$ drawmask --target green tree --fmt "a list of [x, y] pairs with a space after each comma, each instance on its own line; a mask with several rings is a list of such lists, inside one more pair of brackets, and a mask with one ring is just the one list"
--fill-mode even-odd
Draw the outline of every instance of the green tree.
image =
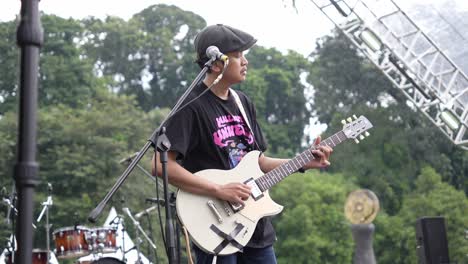
[[[2, 169], [0, 172], [0, 188], [4, 188], [10, 196], [13, 185], [13, 166], [16, 162], [15, 157], [16, 153], [17, 129], [18, 129], [17, 122], [17, 115], [12, 112], [6, 112], [0, 119], [0, 165]], [[6, 207], [1, 206], [0, 221], [0, 238], [2, 238], [2, 242], [7, 238], [11, 235], [12, 226], [7, 224], [4, 220], [6, 216]], [[6, 244], [0, 244], [2, 247], [7, 245]]]
[[313, 61], [308, 78], [309, 82], [314, 86], [314, 109], [321, 122], [327, 124], [332, 120], [333, 114], [338, 112], [348, 114], [351, 107], [358, 105], [380, 106], [387, 101], [393, 99], [388, 97], [393, 88], [390, 83], [383, 74], [376, 69], [370, 62], [365, 61], [363, 56], [360, 56], [353, 44], [341, 33], [336, 32], [331, 36], [325, 36], [317, 41], [317, 49], [311, 56]]
[[443, 176], [443, 180], [460, 189], [466, 190], [466, 164], [465, 159], [468, 154], [455, 146], [422, 114], [413, 106], [406, 99], [371, 63], [363, 58], [344, 35], [337, 33], [333, 36], [325, 37], [319, 40], [317, 52], [313, 56], [313, 62], [308, 80], [314, 85], [314, 108], [320, 121], [328, 125], [327, 134], [341, 129], [340, 121], [354, 114], [367, 116], [374, 125], [370, 138], [357, 147], [348, 145], [333, 154], [331, 171], [348, 173], [359, 176], [358, 182], [361, 186], [372, 189], [381, 197], [385, 208], [390, 215], [396, 214], [401, 206], [402, 196], [411, 190], [419, 170], [426, 165], [432, 166]]
[[64, 104], [72, 107], [81, 107], [86, 105], [96, 94], [95, 87], [101, 87], [99, 81], [93, 73], [93, 65], [87, 56], [79, 46], [78, 41], [84, 29], [79, 21], [72, 19], [64, 19], [54, 15], [43, 15], [41, 19], [44, 29], [44, 44], [41, 50], [39, 85], [39, 99], [40, 107], [44, 107], [50, 105]]
[[0, 55], [0, 105], [0, 117], [6, 112], [17, 108], [16, 94], [18, 93], [19, 59], [18, 60], [19, 52], [16, 42], [16, 24], [12, 21], [8, 22], [0, 22], [0, 50], [2, 51]]
[[269, 152], [278, 156], [291, 156], [300, 150], [303, 137], [304, 128], [310, 114], [307, 109], [305, 96], [307, 85], [301, 81], [301, 76], [306, 73], [309, 64], [305, 58], [297, 53], [292, 51], [285, 55], [274, 49], [267, 49], [260, 47], [255, 47], [250, 50], [246, 56], [249, 61], [249, 75], [246, 81], [239, 85], [239, 89], [249, 95], [255, 103], [257, 108], [257, 116], [262, 127], [269, 144]]
[[352, 259], [352, 253], [353, 249], [350, 228], [344, 217], [343, 208], [346, 194], [353, 189], [353, 185], [339, 174], [309, 172], [305, 174], [292, 175], [272, 190], [272, 197], [284, 206], [283, 213], [274, 220], [277, 233], [278, 240], [275, 246], [279, 263], [350, 263]]
[[[167, 114], [167, 110], [156, 110], [147, 114], [137, 107], [134, 98], [107, 93], [106, 89], [101, 89], [85, 108], [76, 109], [62, 104], [41, 109], [39, 113], [38, 150], [37, 159], [40, 165], [39, 176], [40, 183], [36, 188], [34, 216], [37, 216], [42, 208], [40, 204], [46, 200], [47, 194], [47, 182], [52, 183], [54, 203], [50, 210], [50, 221], [53, 225], [51, 232], [60, 228], [70, 227], [76, 224], [90, 226], [86, 219], [88, 215], [114, 184], [125, 168], [117, 162], [143, 146], [162, 118]], [[154, 197], [155, 183], [136, 168], [114, 196], [101, 215], [106, 214], [111, 205], [116, 207], [119, 213], [123, 213], [122, 208], [127, 207], [135, 213], [143, 209], [145, 197]], [[1, 186], [10, 186], [13, 181], [13, 166], [16, 152], [17, 116], [14, 112], [8, 112], [0, 121], [0, 162], [4, 169], [0, 172]], [[45, 248], [45, 231], [42, 221], [35, 232], [35, 247]], [[0, 224], [1, 236], [7, 238], [11, 230], [2, 220]], [[139, 164], [149, 172], [151, 152]], [[127, 218], [129, 233], [134, 234], [134, 228]], [[100, 216], [97, 225], [102, 225], [104, 217]], [[125, 204], [120, 204], [123, 196], [126, 200]], [[159, 246], [162, 250], [162, 242], [158, 241]], [[154, 234], [159, 237], [158, 228]], [[163, 251], [158, 254], [164, 256]]]
[[452, 186], [441, 181], [441, 177], [432, 167], [426, 167], [421, 170], [420, 174], [415, 183], [415, 188], [413, 192], [405, 196], [402, 209], [399, 214], [388, 218], [380, 218], [376, 223], [377, 227], [382, 226], [383, 231], [379, 233], [376, 239], [376, 253], [379, 263], [417, 263], [416, 245], [415, 224], [418, 218], [426, 216], [430, 217], [441, 216], [445, 218], [449, 251], [451, 261], [463, 264], [466, 260], [466, 254], [468, 247], [465, 242], [465, 229], [468, 224], [468, 218], [465, 216], [468, 209], [468, 200], [464, 192], [458, 191]]
[[111, 78], [114, 82], [111, 87], [115, 91], [122, 94], [135, 94], [141, 108], [147, 111], [155, 107], [172, 107], [178, 98], [189, 85], [187, 81], [193, 79], [199, 69], [194, 62], [195, 56], [192, 42], [195, 36], [206, 24], [201, 17], [191, 12], [184, 11], [177, 7], [164, 5], [153, 5], [136, 14], [127, 22], [119, 18], [109, 17], [104, 21], [93, 18], [83, 21], [89, 30], [83, 37], [84, 46], [92, 59], [99, 73]]
[[[79, 21], [72, 19], [64, 19], [54, 15], [42, 15], [41, 20], [44, 30], [44, 43], [41, 49], [39, 79], [39, 95], [38, 99], [40, 107], [62, 103], [73, 107], [77, 107], [85, 105], [89, 99], [95, 95], [94, 87], [98, 86], [99, 81], [93, 73], [93, 65], [80, 48], [78, 41], [82, 33], [83, 28]], [[16, 41], [15, 38], [17, 25], [12, 21], [0, 23], [0, 35], [2, 39], [0, 46], [2, 53], [0, 57], [0, 72], [2, 77], [0, 83], [0, 115], [17, 108], [18, 82], [20, 68], [19, 61], [19, 48], [15, 45]]]

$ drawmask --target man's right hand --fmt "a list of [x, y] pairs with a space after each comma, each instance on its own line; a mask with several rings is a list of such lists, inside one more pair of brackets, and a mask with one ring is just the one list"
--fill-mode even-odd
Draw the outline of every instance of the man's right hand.
[[218, 185], [215, 192], [214, 196], [222, 200], [237, 203], [244, 205], [244, 201], [247, 200], [250, 195], [251, 191], [251, 187], [248, 185], [241, 183], [227, 183], [229, 184], [222, 185]]

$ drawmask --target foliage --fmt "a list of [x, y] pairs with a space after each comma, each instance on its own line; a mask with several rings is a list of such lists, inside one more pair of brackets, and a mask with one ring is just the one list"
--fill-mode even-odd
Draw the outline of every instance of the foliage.
[[417, 219], [423, 217], [428, 217], [441, 216], [445, 218], [450, 258], [452, 262], [463, 263], [466, 259], [466, 254], [468, 247], [465, 242], [465, 230], [468, 223], [468, 218], [465, 216], [468, 209], [468, 200], [466, 196], [462, 191], [458, 191], [452, 186], [441, 181], [441, 176], [429, 167], [424, 167], [421, 171], [417, 179], [415, 188], [412, 193], [405, 195], [404, 201], [400, 214], [390, 217], [386, 217], [382, 222], [377, 220], [376, 225], [383, 227], [381, 232], [378, 232], [376, 240], [376, 253], [379, 263], [417, 263], [415, 229], [415, 224]]
[[185, 90], [188, 80], [195, 77], [196, 67], [192, 41], [196, 33], [206, 25], [200, 17], [190, 12], [186, 12], [174, 6], [160, 5], [151, 6], [136, 14], [127, 22], [119, 18], [109, 17], [104, 21], [93, 18], [88, 19], [83, 22], [87, 29], [83, 37], [83, 45], [89, 56], [93, 61], [98, 73], [108, 77], [113, 81], [111, 89], [121, 94], [134, 94], [140, 106], [147, 111], [155, 107], [169, 107], [175, 104], [176, 100]]
[[346, 194], [352, 190], [353, 184], [345, 180], [341, 175], [324, 173], [309, 172], [305, 174], [292, 175], [279, 185], [273, 189], [272, 197], [284, 206], [284, 210], [280, 216], [275, 219], [275, 223], [278, 240], [276, 248], [279, 263], [350, 263], [352, 259], [352, 241], [349, 226], [344, 217], [343, 208]]
[[335, 36], [326, 36], [317, 41], [317, 50], [312, 56], [313, 62], [310, 70], [311, 74], [308, 76], [308, 80], [314, 87], [314, 109], [321, 122], [328, 124], [332, 119], [334, 113], [349, 113], [351, 107], [358, 105], [381, 106], [386, 102], [382, 98], [391, 88], [390, 82], [374, 67], [369, 63], [364, 62], [362, 57], [358, 55], [356, 49], [353, 45], [343, 34], [335, 33]]
[[319, 41], [319, 48], [314, 56], [309, 79], [315, 88], [314, 101], [314, 106], [320, 121], [328, 125], [327, 133], [341, 129], [340, 121], [353, 114], [367, 116], [374, 126], [368, 139], [358, 146], [345, 145], [335, 152], [332, 158], [332, 171], [349, 173], [358, 176], [358, 185], [374, 190], [381, 199], [389, 215], [397, 214], [401, 207], [403, 195], [411, 191], [415, 179], [420, 168], [426, 165], [431, 166], [443, 175], [443, 180], [449, 182], [458, 188], [466, 191], [466, 164], [464, 160], [468, 153], [454, 146], [441, 133], [426, 117], [405, 101], [401, 93], [391, 86], [370, 62], [363, 59], [343, 34], [336, 34], [334, 38], [330, 37], [325, 37]]
[[[308, 137], [302, 133], [310, 118], [316, 117], [328, 127], [322, 138], [342, 129], [341, 120], [353, 114], [364, 115], [374, 124], [370, 138], [358, 145], [347, 143], [336, 147], [331, 159], [332, 165], [325, 173], [312, 172], [290, 177], [272, 191], [272, 196], [286, 208], [275, 220], [279, 240], [275, 245], [280, 263], [351, 263], [353, 246], [350, 231], [341, 211], [346, 193], [356, 188], [372, 189], [380, 199], [382, 209], [375, 222], [375, 252], [379, 263], [416, 263], [414, 231], [414, 220], [424, 215], [443, 215], [447, 221], [450, 254], [455, 261], [460, 260], [467, 248], [463, 246], [463, 229], [468, 226], [466, 221], [468, 182], [468, 152], [454, 146], [386, 80], [384, 76], [358, 52], [343, 35], [336, 33], [318, 40], [317, 50], [308, 60], [295, 52], [283, 53], [256, 45], [246, 55], [249, 61], [249, 71], [247, 81], [235, 87], [247, 93], [256, 105], [258, 117], [269, 145], [268, 155], [289, 158], [300, 150], [301, 143]], [[40, 183], [36, 189], [34, 216], [38, 215], [47, 196], [47, 181], [53, 184], [54, 205], [51, 209], [52, 229], [86, 223], [86, 217], [113, 185], [125, 167], [117, 162], [141, 147], [200, 70], [194, 62], [193, 37], [207, 24], [200, 16], [173, 6], [155, 5], [142, 10], [127, 21], [113, 16], [105, 19], [88, 18], [80, 20], [62, 18], [52, 15], [42, 15], [45, 43], [41, 50], [39, 84], [39, 122], [37, 158], [40, 164]], [[17, 142], [18, 48], [14, 46], [16, 24], [12, 21], [0, 23], [0, 76], [0, 167], [0, 185], [8, 190], [12, 184]], [[135, 169], [110, 202], [103, 214], [113, 205], [120, 214], [125, 206], [135, 212], [144, 209], [144, 198], [154, 196], [155, 183], [140, 170]], [[161, 262], [166, 260], [158, 224], [153, 226]], [[41, 223], [35, 233], [35, 247], [44, 246], [44, 229]], [[4, 238], [10, 234], [10, 228], [3, 220], [0, 224], [0, 236]], [[147, 153], [140, 164], [148, 171], [151, 154]], [[128, 232], [135, 235], [135, 226], [127, 224]]]
[[248, 94], [256, 104], [258, 118], [269, 144], [269, 153], [275, 156], [290, 157], [300, 149], [304, 128], [310, 114], [306, 108], [304, 95], [306, 91], [306, 86], [301, 80], [301, 75], [306, 73], [308, 61], [300, 55], [294, 52], [284, 55], [273, 49], [267, 49], [259, 47], [253, 47], [247, 55], [249, 62], [249, 75], [246, 81], [238, 86], [239, 88]]
[[19, 76], [18, 71], [19, 61], [18, 57], [19, 53], [18, 48], [15, 44], [16, 42], [16, 29], [14, 21], [9, 22], [4, 22], [0, 23], [0, 44], [0, 48], [1, 52], [0, 57], [0, 70], [1, 74], [0, 83], [0, 117], [6, 112], [17, 108], [16, 103], [17, 103], [16, 96], [18, 92], [18, 86], [17, 81]]
[[[91, 211], [110, 189], [123, 170], [123, 166], [118, 164], [118, 161], [132, 151], [144, 145], [151, 132], [150, 128], [155, 127], [161, 120], [161, 115], [156, 113], [145, 114], [136, 106], [133, 98], [125, 96], [118, 96], [102, 91], [88, 103], [86, 108], [74, 109], [64, 105], [51, 106], [39, 112], [38, 151], [38, 159], [40, 166], [40, 184], [36, 187], [35, 208], [34, 216], [37, 216], [42, 208], [39, 204], [46, 200], [48, 194], [46, 183], [51, 183], [53, 187], [52, 193], [54, 202], [50, 210], [50, 221], [53, 225], [52, 231], [60, 228], [72, 226], [78, 224], [88, 226], [87, 217]], [[137, 169], [110, 201], [103, 214], [112, 206], [116, 207], [118, 211], [123, 213], [122, 208], [129, 207], [135, 213], [143, 208], [145, 198], [154, 196], [155, 184], [143, 173]], [[0, 120], [0, 125], [2, 157], [1, 161], [5, 169], [0, 172], [2, 179], [7, 179], [8, 184], [11, 180], [13, 159], [16, 153], [15, 144], [17, 116], [9, 112], [5, 117]], [[35, 243], [36, 247], [45, 248], [44, 227], [40, 224], [35, 233], [36, 238]], [[150, 154], [140, 165], [148, 171]], [[9, 234], [9, 228], [2, 223], [2, 236]], [[135, 232], [130, 221], [127, 228], [129, 232]], [[103, 217], [100, 217], [98, 224], [102, 225]], [[121, 204], [121, 198], [125, 198], [125, 204]]]

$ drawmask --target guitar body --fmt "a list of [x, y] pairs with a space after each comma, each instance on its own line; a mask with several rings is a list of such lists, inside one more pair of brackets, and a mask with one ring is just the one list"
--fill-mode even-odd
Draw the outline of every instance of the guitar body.
[[[232, 243], [227, 243], [223, 237], [213, 230], [212, 225], [217, 229], [226, 234], [235, 234], [233, 237], [236, 242], [243, 246], [247, 244], [252, 236], [259, 219], [265, 216], [274, 215], [280, 213], [284, 207], [275, 203], [270, 197], [267, 190], [260, 199], [255, 200], [251, 197], [245, 202], [245, 206], [237, 212], [232, 209], [228, 203], [213, 197], [196, 195], [179, 189], [177, 196], [176, 206], [179, 219], [187, 229], [194, 243], [200, 248], [206, 252], [215, 254], [215, 249], [223, 249], [216, 254], [220, 255], [227, 255], [239, 251], [239, 248]], [[259, 151], [251, 151], [243, 157], [241, 161], [234, 169], [228, 170], [221, 170], [211, 169], [200, 171], [195, 174], [208, 180], [220, 184], [225, 184], [233, 182], [244, 182], [251, 178], [256, 179], [263, 175], [258, 163]], [[219, 247], [223, 240], [226, 245]]]

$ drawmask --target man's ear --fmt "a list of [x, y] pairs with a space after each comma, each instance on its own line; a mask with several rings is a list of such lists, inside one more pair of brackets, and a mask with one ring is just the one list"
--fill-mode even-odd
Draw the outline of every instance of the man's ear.
[[223, 63], [220, 61], [215, 61], [211, 67], [211, 71], [217, 73], [223, 72], [222, 71], [224, 67]]

